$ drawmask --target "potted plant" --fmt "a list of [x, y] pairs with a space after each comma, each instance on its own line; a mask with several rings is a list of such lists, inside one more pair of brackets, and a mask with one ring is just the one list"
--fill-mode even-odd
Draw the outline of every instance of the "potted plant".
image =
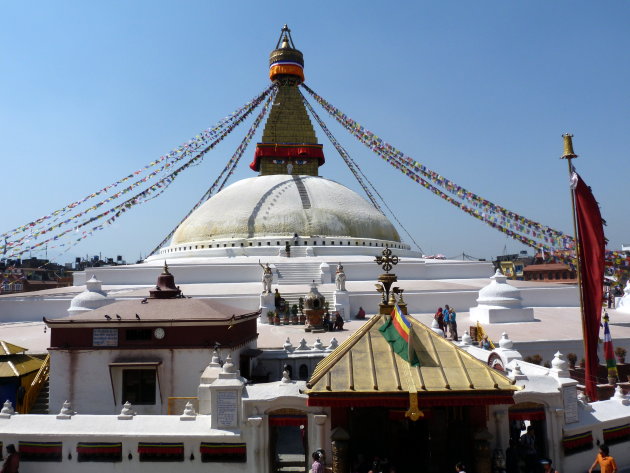
[[619, 363], [621, 364], [625, 363], [625, 358], [627, 351], [625, 348], [618, 346], [615, 350], [615, 354], [617, 358]]
[[297, 325], [298, 323], [298, 306], [297, 304], [293, 304], [291, 308], [292, 322], [293, 325]]
[[568, 361], [571, 369], [575, 369], [577, 361], [577, 355], [574, 353], [569, 353], [567, 356]]
[[275, 317], [275, 312], [270, 310], [267, 313], [268, 321], [269, 325], [273, 325], [274, 315]]
[[535, 355], [525, 357], [524, 360], [526, 362], [533, 363], [531, 364], [541, 365], [543, 361], [543, 359], [539, 354], [535, 354]]

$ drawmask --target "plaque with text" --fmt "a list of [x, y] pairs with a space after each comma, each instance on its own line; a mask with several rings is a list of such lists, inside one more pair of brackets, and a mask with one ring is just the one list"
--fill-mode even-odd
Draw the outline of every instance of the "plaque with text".
[[565, 423], [571, 423], [578, 422], [578, 409], [577, 390], [577, 386], [570, 386], [563, 388], [563, 399], [565, 418]]
[[118, 346], [118, 329], [112, 329], [95, 328], [93, 331], [93, 347], [114, 347]]
[[236, 427], [238, 415], [237, 412], [238, 407], [237, 404], [238, 399], [237, 392], [233, 390], [221, 391], [216, 392], [217, 398], [216, 408], [217, 422], [217, 427]]

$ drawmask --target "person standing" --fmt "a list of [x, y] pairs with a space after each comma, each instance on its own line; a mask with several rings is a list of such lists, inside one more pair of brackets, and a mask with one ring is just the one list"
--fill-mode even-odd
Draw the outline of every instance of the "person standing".
[[3, 465], [2, 470], [1, 468], [0, 473], [18, 473], [19, 465], [19, 452], [18, 454], [15, 447], [13, 444], [9, 444], [6, 448], [8, 454], [9, 454]]
[[447, 303], [444, 307], [443, 312], [443, 316], [444, 334], [445, 338], [447, 335], [447, 329], [450, 329], [449, 323], [450, 313], [450, 308], [448, 304]]
[[437, 321], [439, 329], [446, 333], [446, 328], [444, 324], [444, 316], [442, 307], [439, 307], [435, 315], [434, 314], [434, 319]]
[[458, 341], [457, 327], [456, 316], [457, 315], [455, 309], [451, 308], [450, 307], [449, 314], [449, 329], [451, 337], [453, 341]]
[[599, 445], [599, 452], [594, 462], [589, 469], [587, 473], [591, 473], [597, 464], [599, 464], [601, 473], [614, 473], [618, 472], [616, 463], [613, 457], [609, 455], [609, 448], [606, 444]]
[[534, 428], [532, 425], [529, 425], [525, 434], [522, 435], [520, 439], [520, 443], [524, 453], [527, 471], [531, 473], [536, 471], [536, 461], [538, 457], [536, 446], [536, 441], [535, 437]]
[[325, 471], [324, 465], [321, 463], [320, 454], [319, 452], [313, 452], [312, 456], [313, 460], [311, 471], [311, 473], [324, 473]]

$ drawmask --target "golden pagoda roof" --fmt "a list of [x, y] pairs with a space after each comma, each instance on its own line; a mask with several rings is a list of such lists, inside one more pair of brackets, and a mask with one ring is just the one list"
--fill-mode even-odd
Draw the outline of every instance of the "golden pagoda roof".
[[7, 342], [5, 341], [1, 341], [0, 339], [0, 356], [6, 355], [10, 355], [18, 353], [23, 353], [27, 351], [27, 349]]
[[[419, 405], [513, 404], [513, 393], [519, 389], [509, 378], [469, 354], [411, 317], [413, 344], [420, 360], [420, 366], [413, 367], [393, 351], [391, 346], [379, 331], [382, 318], [375, 316], [318, 364], [308, 382], [305, 393], [309, 395], [309, 405], [380, 405], [384, 399], [403, 405], [408, 402], [409, 393], [417, 392]], [[369, 399], [380, 399], [376, 403], [370, 404]]]
[[13, 377], [19, 377], [39, 370], [44, 361], [45, 360], [28, 355], [20, 354], [13, 355], [5, 361], [0, 361], [0, 378]]

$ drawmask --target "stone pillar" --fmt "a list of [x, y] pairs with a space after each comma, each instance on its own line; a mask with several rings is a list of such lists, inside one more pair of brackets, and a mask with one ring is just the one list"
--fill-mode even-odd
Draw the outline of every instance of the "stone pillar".
[[211, 428], [229, 430], [238, 429], [242, 418], [242, 393], [245, 382], [240, 376], [234, 366], [230, 355], [228, 355], [221, 372], [216, 380], [209, 385], [211, 405]]
[[262, 417], [257, 416], [247, 418], [247, 424], [250, 428], [252, 437], [252, 443], [249, 450], [254, 459], [254, 470], [260, 473], [264, 472], [266, 468], [265, 461], [265, 455], [262, 455], [261, 430], [262, 421], [263, 421]]
[[547, 433], [546, 438], [548, 442], [547, 449], [549, 456], [553, 459], [555, 468], [559, 468], [562, 463], [563, 455], [563, 449], [561, 448], [562, 428], [564, 421], [564, 409], [546, 406], [545, 409], [546, 423]]
[[335, 290], [333, 297], [334, 303], [334, 311], [339, 312], [343, 318], [346, 322], [350, 321], [351, 317], [350, 310], [350, 304], [349, 293], [346, 291], [341, 291]]
[[267, 313], [269, 311], [275, 311], [275, 298], [274, 293], [264, 293], [264, 292], [260, 294], [260, 302], [259, 307], [261, 310], [260, 323], [269, 323]]
[[490, 442], [492, 436], [485, 427], [481, 430], [477, 431], [474, 435], [474, 470], [477, 473], [492, 473], [492, 468]]
[[509, 426], [508, 425], [506, 420], [507, 416], [507, 409], [501, 409], [494, 412], [496, 435], [496, 442], [495, 446], [503, 452], [509, 445], [509, 431], [505, 428]]
[[315, 423], [316, 429], [316, 441], [314, 445], [316, 447], [312, 450], [317, 450], [322, 449], [327, 452], [328, 450], [326, 447], [326, 434], [325, 429], [326, 423], [328, 416], [324, 414], [319, 414], [317, 415], [313, 415], [313, 419]]

